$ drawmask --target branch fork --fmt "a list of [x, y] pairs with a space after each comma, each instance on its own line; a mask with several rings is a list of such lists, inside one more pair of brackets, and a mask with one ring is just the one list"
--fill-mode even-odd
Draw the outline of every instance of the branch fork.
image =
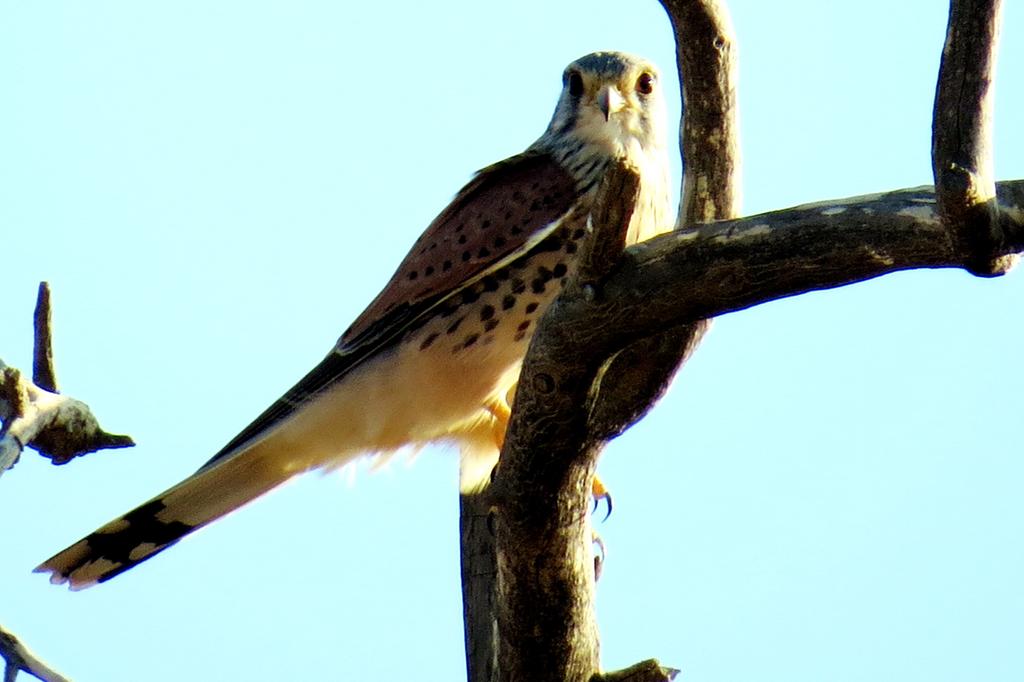
[[[598, 637], [593, 615], [593, 570], [585, 556], [591, 542], [586, 497], [601, 446], [647, 412], [700, 339], [708, 318], [786, 296], [838, 286], [909, 268], [959, 267], [981, 276], [1003, 275], [1024, 251], [1024, 182], [994, 182], [991, 147], [992, 89], [1001, 0], [953, 0], [935, 102], [932, 151], [935, 186], [825, 202], [738, 220], [739, 204], [735, 39], [722, 0], [662, 0], [675, 32], [685, 114], [681, 127], [681, 146], [686, 165], [677, 230], [623, 251], [616, 234], [601, 227], [628, 204], [628, 170], [612, 169], [592, 218], [591, 250], [582, 259], [576, 278], [550, 307], [537, 329], [523, 367], [514, 409], [494, 483], [496, 493], [497, 599], [497, 658], [491, 657], [486, 677], [470, 675], [470, 680], [588, 681], [634, 678], [629, 671], [600, 674]], [[606, 189], [618, 182], [620, 202]], [[654, 679], [671, 679], [657, 665]]]

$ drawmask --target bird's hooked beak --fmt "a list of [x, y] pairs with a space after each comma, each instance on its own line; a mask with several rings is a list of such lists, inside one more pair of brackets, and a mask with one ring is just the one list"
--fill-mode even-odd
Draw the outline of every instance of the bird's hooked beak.
[[610, 120], [611, 115], [621, 110], [624, 104], [624, 99], [618, 89], [615, 85], [607, 85], [600, 90], [597, 96], [597, 102], [598, 106], [605, 118], [606, 122]]

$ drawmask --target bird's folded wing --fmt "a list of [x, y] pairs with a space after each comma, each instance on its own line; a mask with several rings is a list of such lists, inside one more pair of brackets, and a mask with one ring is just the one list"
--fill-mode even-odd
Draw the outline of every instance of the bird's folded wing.
[[556, 230], [572, 210], [579, 194], [572, 176], [545, 152], [528, 151], [481, 170], [419, 238], [382, 291], [342, 336], [328, 356], [200, 468], [201, 472], [267, 435], [306, 401], [334, 384], [369, 357], [389, 347], [429, 312], [488, 274], [518, 259]]

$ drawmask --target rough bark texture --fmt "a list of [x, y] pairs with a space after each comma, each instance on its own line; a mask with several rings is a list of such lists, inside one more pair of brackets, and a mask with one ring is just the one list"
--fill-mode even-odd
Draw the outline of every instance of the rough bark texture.
[[467, 681], [472, 682], [491, 682], [497, 679], [497, 669], [495, 631], [494, 595], [497, 574], [494, 535], [490, 520], [491, 503], [488, 489], [478, 493], [460, 495], [460, 534], [464, 629], [467, 669]]
[[954, 0], [951, 4], [949, 21], [943, 50], [933, 115], [933, 170], [940, 212], [950, 229], [956, 247], [965, 255], [965, 267], [974, 274], [988, 276], [1003, 274], [1014, 264], [1015, 258], [999, 253], [1003, 237], [999, 228], [993, 165], [992, 132], [994, 101], [994, 79], [1002, 0]]
[[[564, 295], [534, 341], [531, 353], [571, 358], [575, 349], [587, 349], [588, 356], [615, 353], [633, 339], [653, 333], [659, 329], [810, 291], [841, 286], [903, 269], [965, 267], [964, 256], [954, 245], [939, 215], [934, 191], [930, 186], [843, 199], [698, 226], [692, 230], [664, 235], [627, 249], [616, 270], [605, 281], [601, 293], [589, 298]], [[1024, 180], [997, 183], [1001, 228], [1007, 239], [996, 255], [1008, 255], [1024, 251]]]
[[685, 166], [677, 224], [681, 226], [732, 217], [739, 213], [741, 190], [739, 180], [740, 161], [737, 86], [738, 59], [736, 55], [735, 36], [725, 3], [718, 0], [660, 0], [667, 12], [676, 38], [677, 58], [684, 113], [680, 125], [680, 149]]

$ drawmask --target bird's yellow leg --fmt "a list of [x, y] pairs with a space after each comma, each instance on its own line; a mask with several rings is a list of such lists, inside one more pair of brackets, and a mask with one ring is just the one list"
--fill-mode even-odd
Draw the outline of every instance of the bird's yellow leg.
[[607, 504], [607, 511], [604, 518], [605, 520], [612, 514], [612, 497], [610, 492], [598, 476], [595, 474], [592, 484], [592, 495], [594, 499], [594, 510], [595, 512], [602, 501]]
[[511, 413], [511, 408], [506, 400], [497, 398], [485, 403], [484, 408], [493, 418], [492, 431], [492, 436], [497, 449], [500, 451], [503, 445], [504, 439]]
[[[511, 404], [515, 394], [516, 385], [514, 384], [507, 392], [504, 398], [496, 398], [484, 403], [484, 409], [493, 417], [492, 434], [496, 447], [501, 450], [512, 411]], [[594, 511], [602, 501], [607, 504], [606, 520], [612, 512], [612, 498], [608, 489], [596, 474], [592, 484], [592, 495], [594, 499]]]

